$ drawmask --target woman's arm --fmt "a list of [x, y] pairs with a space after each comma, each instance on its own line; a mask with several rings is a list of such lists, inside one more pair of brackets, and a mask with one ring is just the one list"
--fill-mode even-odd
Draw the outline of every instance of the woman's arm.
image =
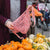
[[12, 22], [6, 18], [1, 15], [0, 16], [0, 23], [6, 26], [7, 27], [11, 30], [12, 30], [14, 26]]
[[0, 23], [5, 25], [6, 20], [8, 19], [6, 18], [0, 14]]

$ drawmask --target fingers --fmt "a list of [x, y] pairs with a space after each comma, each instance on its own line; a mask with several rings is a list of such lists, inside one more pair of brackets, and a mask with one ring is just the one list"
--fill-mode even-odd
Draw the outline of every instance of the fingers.
[[10, 26], [11, 31], [12, 30], [14, 29], [14, 25], [12, 23]]
[[13, 30], [14, 29], [14, 25], [12, 24], [10, 24], [9, 29]]
[[11, 30], [13, 30], [13, 27], [8, 28]]
[[15, 25], [11, 24], [12, 27], [15, 27], [13, 26]]
[[11, 30], [15, 29], [14, 28], [14, 26], [12, 22], [10, 20], [7, 24], [7, 27]]

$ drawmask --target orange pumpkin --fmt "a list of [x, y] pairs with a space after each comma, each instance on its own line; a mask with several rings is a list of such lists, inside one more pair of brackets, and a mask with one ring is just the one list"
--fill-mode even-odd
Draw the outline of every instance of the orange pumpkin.
[[2, 46], [3, 50], [7, 48], [8, 47], [10, 46], [8, 44], [4, 44], [6, 45]]
[[23, 45], [21, 44], [19, 44], [18, 47], [23, 47]]
[[15, 42], [14, 44], [18, 45], [16, 46], [18, 47], [22, 47], [22, 43], [21, 45], [20, 42]]
[[10, 41], [11, 44], [16, 43], [14, 41]]
[[24, 49], [26, 50], [30, 50], [32, 47], [33, 46], [29, 43], [23, 42], [22, 44]]
[[2, 48], [4, 45], [1, 45]]
[[17, 50], [24, 50], [24, 48], [20, 48]]
[[16, 50], [17, 49], [17, 45], [16, 44], [12, 44], [9, 46], [11, 49], [12, 50]]
[[9, 47], [3, 50], [14, 50]]
[[0, 50], [2, 50], [2, 47], [0, 45]]
[[11, 41], [10, 43], [3, 45], [0, 46], [0, 50], [31, 50], [32, 48], [31, 42], [30, 44], [26, 39], [23, 39], [22, 42], [23, 43]]
[[27, 39], [23, 39], [22, 42], [26, 42], [27, 43], [28, 42]]

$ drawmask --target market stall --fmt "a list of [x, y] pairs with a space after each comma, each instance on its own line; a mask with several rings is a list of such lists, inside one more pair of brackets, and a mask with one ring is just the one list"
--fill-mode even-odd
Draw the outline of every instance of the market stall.
[[3, 45], [3, 43], [0, 47], [0, 50], [50, 50], [50, 37], [46, 38], [44, 34], [43, 36], [41, 33], [36, 34], [38, 35], [34, 35], [32, 34], [28, 36], [30, 37], [28, 37], [24, 39], [23, 39], [21, 43], [19, 42], [12, 41]]

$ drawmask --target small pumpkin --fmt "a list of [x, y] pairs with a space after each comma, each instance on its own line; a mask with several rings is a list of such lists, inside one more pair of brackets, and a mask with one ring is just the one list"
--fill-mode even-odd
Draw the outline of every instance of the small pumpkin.
[[26, 50], [30, 50], [32, 47], [33, 46], [29, 43], [23, 42], [22, 44], [24, 49]]
[[23, 39], [22, 42], [26, 42], [27, 43], [28, 42], [27, 39]]
[[20, 42], [15, 42], [14, 44], [18, 45], [16, 46], [18, 47], [22, 47], [22, 43], [21, 45]]
[[9, 47], [3, 50], [14, 50]]
[[32, 48], [31, 50], [36, 50]]
[[42, 35], [41, 33], [40, 33], [39, 33], [36, 35], [38, 38], [43, 36]]
[[2, 47], [0, 45], [0, 50], [2, 50]]
[[17, 50], [24, 50], [24, 48], [20, 48]]
[[15, 44], [11, 44], [10, 43], [9, 48], [11, 48], [11, 50], [16, 50], [17, 49], [17, 45]]
[[11, 44], [16, 43], [14, 41], [10, 41]]
[[3, 50], [7, 48], [8, 47], [10, 46], [7, 44], [6, 44], [2, 46]]

